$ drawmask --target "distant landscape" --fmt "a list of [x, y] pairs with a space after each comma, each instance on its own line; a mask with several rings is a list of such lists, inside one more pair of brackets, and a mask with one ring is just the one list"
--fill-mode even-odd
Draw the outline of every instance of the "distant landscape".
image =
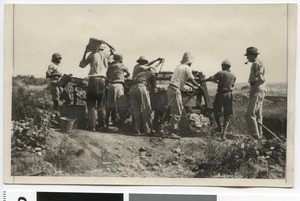
[[[286, 97], [287, 95], [287, 84], [285, 83], [268, 83], [266, 84], [267, 88], [267, 96], [275, 96]], [[239, 83], [235, 83], [235, 85], [233, 93], [239, 93], [242, 91], [244, 92], [248, 90], [244, 90], [248, 88], [249, 88], [249, 83], [243, 82], [237, 82]], [[207, 83], [208, 89], [210, 95], [214, 95], [216, 93], [217, 85], [218, 84], [211, 83]]]

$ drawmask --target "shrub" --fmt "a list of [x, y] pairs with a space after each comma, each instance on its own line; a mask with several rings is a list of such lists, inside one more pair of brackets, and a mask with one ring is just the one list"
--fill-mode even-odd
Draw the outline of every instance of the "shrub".
[[12, 91], [12, 120], [18, 121], [23, 120], [27, 118], [33, 118], [36, 125], [41, 123], [41, 116], [45, 115], [45, 111], [51, 110], [51, 102], [46, 98], [49, 97], [49, 93], [47, 89], [40, 90], [34, 91], [36, 90], [30, 90], [27, 88], [23, 86], [22, 86]]
[[32, 75], [26, 75], [28, 76], [21, 75], [19, 75], [13, 78], [13, 84], [14, 82], [14, 81], [19, 80], [23, 82], [24, 84], [28, 85], [41, 86], [49, 83], [49, 79], [43, 78], [36, 78]]
[[64, 137], [58, 147], [47, 149], [45, 157], [45, 161], [47, 161], [54, 165], [54, 167], [60, 171], [69, 172], [69, 173], [73, 172], [80, 171], [80, 167], [78, 167], [72, 162], [79, 157], [83, 154], [84, 154], [84, 149], [80, 148], [77, 148], [71, 140], [66, 137]]
[[26, 176], [24, 175], [33, 176], [39, 176], [44, 175], [42, 176], [53, 175], [55, 171], [55, 170], [51, 164], [43, 160], [43, 158], [35, 154], [26, 152], [22, 153], [20, 152], [18, 157], [12, 157], [11, 163], [12, 165], [11, 172], [12, 170], [11, 175], [16, 176]]
[[[218, 143], [211, 141], [208, 143], [204, 150], [204, 155], [207, 157], [198, 161], [198, 177], [213, 177], [220, 174], [226, 175], [230, 177], [253, 178], [269, 178], [272, 173], [268, 168], [272, 165], [275, 170], [276, 166], [285, 167], [285, 156], [284, 158], [286, 152], [285, 145], [273, 140], [267, 141], [263, 143], [259, 143], [255, 140], [250, 137], [231, 144]], [[279, 176], [284, 178], [284, 170], [278, 171]]]

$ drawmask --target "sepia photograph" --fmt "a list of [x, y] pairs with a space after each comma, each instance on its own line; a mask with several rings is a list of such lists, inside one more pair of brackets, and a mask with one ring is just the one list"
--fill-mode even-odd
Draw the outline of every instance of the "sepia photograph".
[[293, 187], [296, 48], [296, 4], [4, 4], [4, 184], [64, 184], [109, 185], [229, 186], [254, 187]]

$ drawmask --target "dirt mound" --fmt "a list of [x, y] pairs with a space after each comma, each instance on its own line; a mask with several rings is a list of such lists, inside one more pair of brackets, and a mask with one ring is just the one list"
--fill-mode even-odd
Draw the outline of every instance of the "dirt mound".
[[[200, 133], [196, 134], [192, 137], [185, 137], [178, 140], [160, 137], [140, 136], [134, 136], [130, 133], [126, 134], [92, 132], [81, 130], [73, 130], [71, 134], [62, 133], [57, 130], [52, 129], [46, 139], [46, 148], [41, 155], [34, 153], [26, 157], [32, 160], [22, 161], [22, 166], [17, 166], [13, 161], [13, 175], [21, 175], [22, 169], [28, 166], [27, 169], [26, 175], [79, 176], [118, 177], [160, 177], [171, 178], [218, 177], [251, 178], [284, 178], [285, 156], [285, 145], [275, 141], [268, 141], [258, 142], [243, 135], [235, 135], [229, 134], [230, 140], [225, 141], [220, 141], [218, 135], [204, 135]], [[25, 158], [24, 153], [19, 156]], [[31, 164], [35, 168], [28, 168]], [[269, 165], [273, 168], [268, 169]]]

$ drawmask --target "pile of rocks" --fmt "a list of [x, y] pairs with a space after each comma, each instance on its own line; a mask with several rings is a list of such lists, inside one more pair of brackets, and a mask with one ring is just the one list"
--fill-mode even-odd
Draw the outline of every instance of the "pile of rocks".
[[209, 125], [210, 125], [210, 120], [209, 118], [204, 116], [201, 114], [191, 113], [188, 118], [189, 121], [191, 126], [195, 128], [200, 128], [205, 127]]

